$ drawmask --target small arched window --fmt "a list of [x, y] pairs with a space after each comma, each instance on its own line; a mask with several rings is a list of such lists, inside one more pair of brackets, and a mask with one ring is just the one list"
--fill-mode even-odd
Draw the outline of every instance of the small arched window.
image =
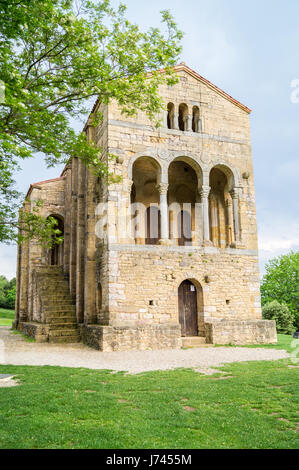
[[192, 130], [197, 133], [201, 131], [200, 113], [199, 108], [198, 106], [193, 106], [192, 119]]
[[179, 129], [182, 131], [186, 131], [187, 129], [188, 110], [188, 109], [187, 105], [183, 103], [184, 104], [180, 104], [179, 109]]
[[174, 129], [174, 104], [172, 103], [168, 103], [167, 110], [167, 125], [168, 129]]

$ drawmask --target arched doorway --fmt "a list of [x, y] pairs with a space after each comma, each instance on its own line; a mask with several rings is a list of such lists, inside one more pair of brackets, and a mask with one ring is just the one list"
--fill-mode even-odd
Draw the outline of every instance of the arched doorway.
[[197, 297], [197, 291], [195, 286], [190, 280], [184, 280], [180, 285], [178, 291], [179, 317], [179, 321], [181, 326], [182, 336], [187, 337], [198, 336], [198, 320]]
[[[63, 263], [63, 256], [64, 252], [63, 243], [54, 243], [48, 254], [48, 261], [49, 265], [53, 266], [62, 265]], [[63, 218], [59, 216], [53, 215], [49, 216], [57, 220], [57, 225], [55, 225], [55, 230], [59, 230], [59, 234], [53, 236], [53, 240], [57, 237], [63, 237], [64, 235], [64, 225]]]

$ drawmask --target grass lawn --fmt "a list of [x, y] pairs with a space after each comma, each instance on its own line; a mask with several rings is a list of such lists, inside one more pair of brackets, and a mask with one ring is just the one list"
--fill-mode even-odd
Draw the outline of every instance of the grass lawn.
[[15, 316], [15, 311], [13, 310], [0, 308], [0, 326], [11, 326]]
[[[11, 373], [17, 376], [22, 385], [11, 388], [0, 388], [0, 448], [209, 448], [299, 448], [298, 432], [299, 428], [299, 363], [296, 367], [288, 360], [228, 364], [221, 368], [222, 374], [205, 376], [188, 369], [151, 372], [135, 375], [105, 371], [56, 367], [10, 366], [0, 365], [0, 373]], [[292, 337], [280, 338], [288, 344], [292, 341]]]
[[[291, 335], [279, 334], [278, 333], [277, 338], [278, 339], [277, 344], [269, 344], [267, 345], [263, 344], [259, 345], [245, 345], [240, 347], [252, 348], [261, 348], [279, 349], [283, 349], [290, 353], [294, 350], [292, 349], [291, 344], [294, 339]], [[220, 345], [215, 345], [215, 347], [239, 347], [241, 346], [239, 345], [224, 345], [226, 346]]]

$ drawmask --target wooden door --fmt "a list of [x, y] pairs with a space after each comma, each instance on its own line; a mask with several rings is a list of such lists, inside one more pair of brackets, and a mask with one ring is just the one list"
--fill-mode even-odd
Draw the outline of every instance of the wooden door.
[[192, 282], [185, 280], [179, 287], [178, 293], [179, 305], [179, 321], [181, 325], [182, 337], [190, 336], [198, 336], [197, 301], [197, 295], [196, 288]]

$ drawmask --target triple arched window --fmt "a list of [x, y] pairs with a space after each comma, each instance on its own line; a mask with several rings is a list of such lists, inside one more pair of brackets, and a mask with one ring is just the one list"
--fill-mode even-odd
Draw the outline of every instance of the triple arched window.
[[[187, 103], [182, 103], [178, 106], [177, 113], [174, 104], [170, 102], [167, 106], [167, 128], [177, 130], [197, 133], [202, 132], [202, 123], [201, 119], [200, 110], [198, 106], [188, 107]], [[191, 112], [189, 112], [189, 107], [190, 109]]]

